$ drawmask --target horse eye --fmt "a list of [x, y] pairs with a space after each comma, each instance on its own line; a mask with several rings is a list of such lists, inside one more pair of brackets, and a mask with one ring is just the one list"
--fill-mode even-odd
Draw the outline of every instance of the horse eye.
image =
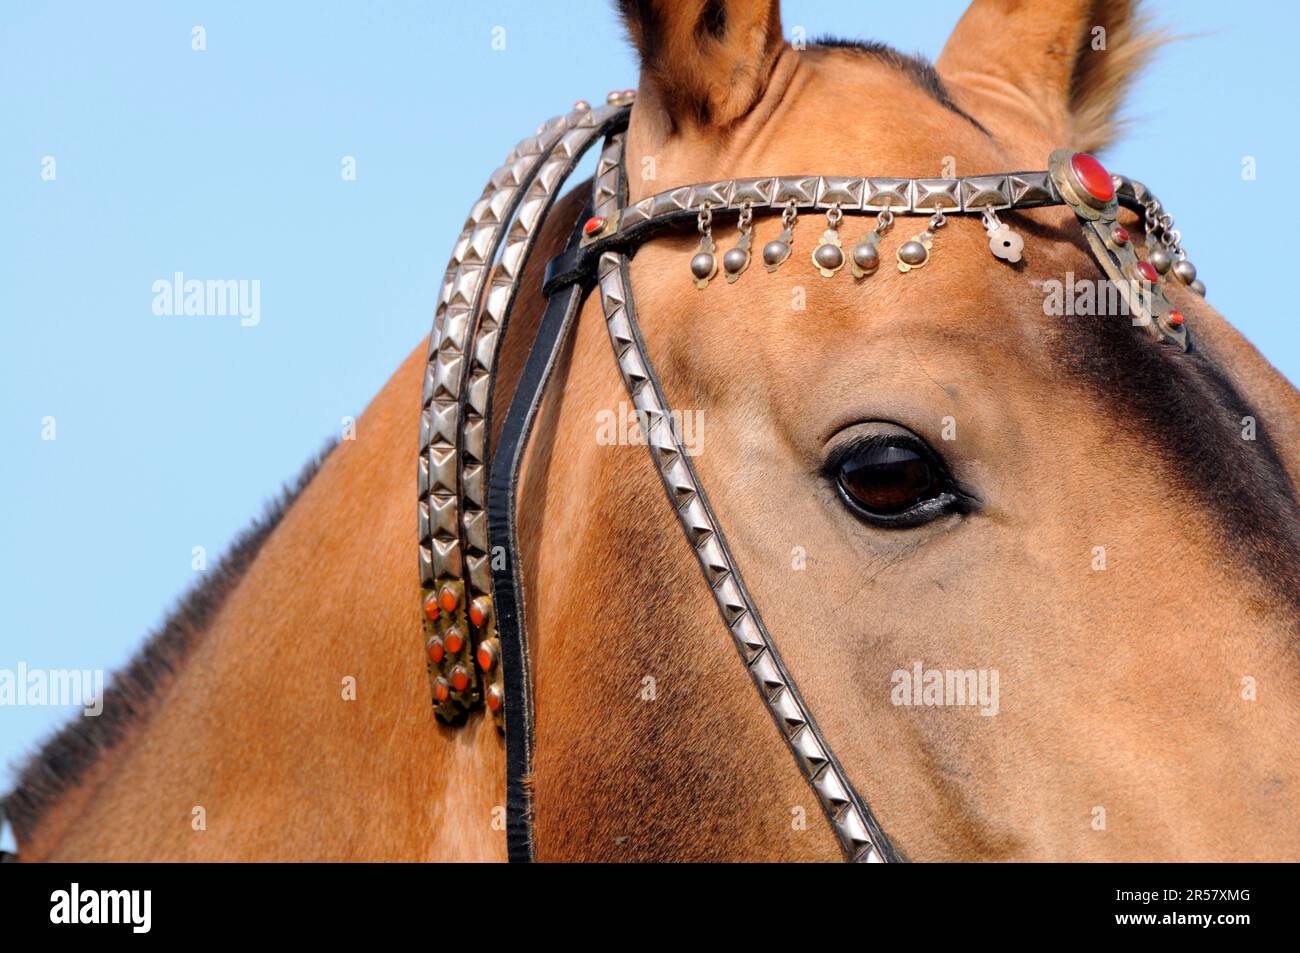
[[870, 522], [887, 527], [908, 527], [920, 525], [956, 508], [964, 496], [956, 490], [949, 476], [926, 446], [914, 437], [891, 436], [885, 439], [868, 439], [849, 446], [835, 455], [829, 468], [842, 498], [857, 515]]

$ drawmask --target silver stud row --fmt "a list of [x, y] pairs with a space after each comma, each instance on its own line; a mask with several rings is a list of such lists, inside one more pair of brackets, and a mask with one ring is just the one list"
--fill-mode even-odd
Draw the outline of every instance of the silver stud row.
[[766, 177], [738, 179], [684, 186], [656, 194], [620, 211], [615, 234], [672, 213], [697, 212], [707, 204], [711, 209], [738, 211], [743, 208], [781, 210], [789, 206], [802, 209], [879, 212], [888, 210], [896, 214], [932, 214], [937, 211], [954, 212], [979, 212], [988, 207], [995, 210], [1026, 209], [1060, 204], [1061, 199], [1047, 171], [940, 179], [909, 179], [827, 176]]
[[[423, 388], [418, 479], [419, 575], [426, 612], [423, 625], [436, 710], [447, 721], [483, 700], [474, 658], [479, 635], [467, 612], [474, 600], [491, 594], [486, 535], [486, 407], [501, 321], [512, 303], [525, 262], [554, 193], [598, 134], [599, 128], [622, 104], [592, 108], [581, 101], [567, 114], [544, 123], [535, 134], [521, 141], [488, 181], [454, 247], [439, 296]], [[456, 595], [456, 607], [448, 612], [435, 607], [444, 590]], [[435, 661], [435, 644], [461, 646]]]

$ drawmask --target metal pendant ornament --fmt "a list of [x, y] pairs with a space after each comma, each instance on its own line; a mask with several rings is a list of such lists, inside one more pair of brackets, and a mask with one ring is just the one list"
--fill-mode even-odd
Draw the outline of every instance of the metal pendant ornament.
[[1164, 211], [1159, 201], [1148, 192], [1144, 206], [1144, 222], [1147, 232], [1149, 248], [1148, 259], [1160, 275], [1171, 274], [1200, 297], [1205, 295], [1205, 286], [1197, 277], [1197, 269], [1187, 258], [1187, 254], [1181, 244], [1181, 233], [1175, 228], [1173, 216]]
[[994, 208], [986, 207], [982, 214], [982, 221], [988, 235], [990, 252], [996, 257], [1010, 263], [1017, 263], [1021, 261], [1024, 243], [1023, 238], [999, 219]]
[[928, 264], [935, 231], [946, 224], [946, 217], [941, 209], [937, 209], [932, 216], [927, 229], [901, 245], [896, 253], [898, 269], [901, 273], [923, 267]]
[[793, 229], [797, 216], [796, 202], [791, 201], [782, 212], [782, 221], [783, 229], [777, 239], [769, 242], [764, 246], [763, 253], [764, 264], [768, 272], [773, 272], [790, 257], [793, 240]]
[[824, 278], [831, 278], [845, 264], [845, 257], [838, 234], [838, 225], [842, 217], [842, 212], [837, 203], [827, 213], [828, 228], [824, 232], [817, 247], [812, 252], [812, 261]]
[[702, 238], [695, 254], [691, 259], [690, 266], [696, 288], [703, 289], [707, 287], [710, 281], [717, 274], [716, 246], [711, 234], [712, 211], [706, 202], [699, 212], [697, 226]]
[[749, 266], [751, 259], [752, 229], [752, 206], [748, 202], [742, 207], [738, 224], [740, 236], [736, 245], [723, 255], [723, 269], [727, 283], [734, 283]]
[[1173, 258], [1167, 249], [1162, 245], [1156, 244], [1151, 247], [1148, 254], [1148, 259], [1156, 270], [1158, 274], [1163, 275], [1168, 273], [1173, 263]]
[[1133, 324], [1145, 328], [1154, 340], [1186, 350], [1189, 338], [1182, 312], [1172, 306], [1163, 288], [1166, 282], [1155, 263], [1139, 256], [1130, 233], [1118, 220], [1121, 192], [1127, 192], [1130, 208], [1139, 201], [1146, 212], [1147, 244], [1154, 251], [1157, 247], [1176, 248], [1178, 237], [1172, 229], [1172, 217], [1163, 215], [1154, 200], [1139, 183], [1114, 177], [1090, 154], [1055, 150], [1049, 158], [1049, 172], [1064, 203], [1074, 212], [1095, 259], [1121, 299]]
[[891, 210], [885, 209], [878, 216], [875, 228], [857, 243], [852, 250], [850, 255], [851, 269], [854, 278], [859, 279], [874, 274], [880, 265], [879, 241], [882, 235], [892, 224], [894, 217]]

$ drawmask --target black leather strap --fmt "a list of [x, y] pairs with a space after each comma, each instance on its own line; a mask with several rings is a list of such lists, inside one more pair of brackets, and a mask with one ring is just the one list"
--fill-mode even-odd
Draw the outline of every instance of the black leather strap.
[[573, 246], [554, 258], [547, 266], [544, 279], [543, 293], [548, 296], [575, 282], [594, 284], [597, 264], [601, 254], [607, 251], [620, 251], [630, 257], [638, 246], [659, 234], [688, 226], [694, 226], [698, 219], [698, 213], [686, 209], [643, 222], [625, 231], [608, 236], [585, 245]]
[[[496, 622], [501, 645], [505, 699], [507, 844], [510, 861], [532, 861], [533, 849], [530, 799], [526, 781], [532, 769], [533, 723], [531, 668], [524, 607], [524, 590], [517, 534], [516, 507], [519, 473], [531, 431], [549, 379], [582, 302], [594, 284], [594, 271], [590, 280], [571, 281], [547, 298], [546, 310], [511, 401], [499, 439], [493, 452], [488, 491], [488, 536]], [[579, 218], [565, 253], [575, 250], [582, 237], [581, 225], [593, 214], [589, 205]]]

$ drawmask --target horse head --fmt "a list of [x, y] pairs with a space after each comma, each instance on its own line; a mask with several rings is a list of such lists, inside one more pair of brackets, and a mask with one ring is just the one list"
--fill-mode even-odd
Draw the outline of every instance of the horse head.
[[[700, 235], [658, 237], [639, 246], [627, 270], [645, 345], [737, 566], [826, 741], [900, 853], [911, 858], [1182, 858], [1296, 853], [1294, 667], [1300, 520], [1295, 491], [1300, 404], [1295, 391], [1184, 281], [1161, 279], [1192, 344], [1171, 348], [1126, 315], [1050, 314], [1049, 288], [1104, 279], [1071, 211], [1059, 207], [1005, 212], [998, 222], [1023, 237], [1023, 257], [990, 254], [990, 222], [968, 217], [927, 229], [923, 219], [799, 212], [786, 261], [765, 269], [757, 257], [790, 221], [753, 220], [754, 263], [726, 284], [712, 261], [689, 273]], [[537, 681], [536, 850], [548, 857], [825, 857], [836, 851], [811, 795], [760, 707], [642, 449], [593, 438], [594, 422], [627, 399], [611, 367], [598, 304], [587, 304], [524, 489]], [[828, 42], [796, 49], [784, 41], [775, 2], [624, 3], [643, 69], [626, 141], [628, 204], [696, 182], [802, 173], [948, 177], [1045, 168], [1054, 149], [1093, 152], [1111, 141], [1118, 100], [1153, 43], [1128, 3], [972, 4], [934, 67], [877, 45]], [[846, 252], [879, 227], [880, 268], [861, 278], [820, 270], [814, 251], [828, 226]], [[741, 239], [736, 218], [707, 221], [719, 257]], [[924, 266], [901, 270], [905, 242], [927, 232]], [[1141, 217], [1125, 214], [1125, 227], [1151, 248]]]

